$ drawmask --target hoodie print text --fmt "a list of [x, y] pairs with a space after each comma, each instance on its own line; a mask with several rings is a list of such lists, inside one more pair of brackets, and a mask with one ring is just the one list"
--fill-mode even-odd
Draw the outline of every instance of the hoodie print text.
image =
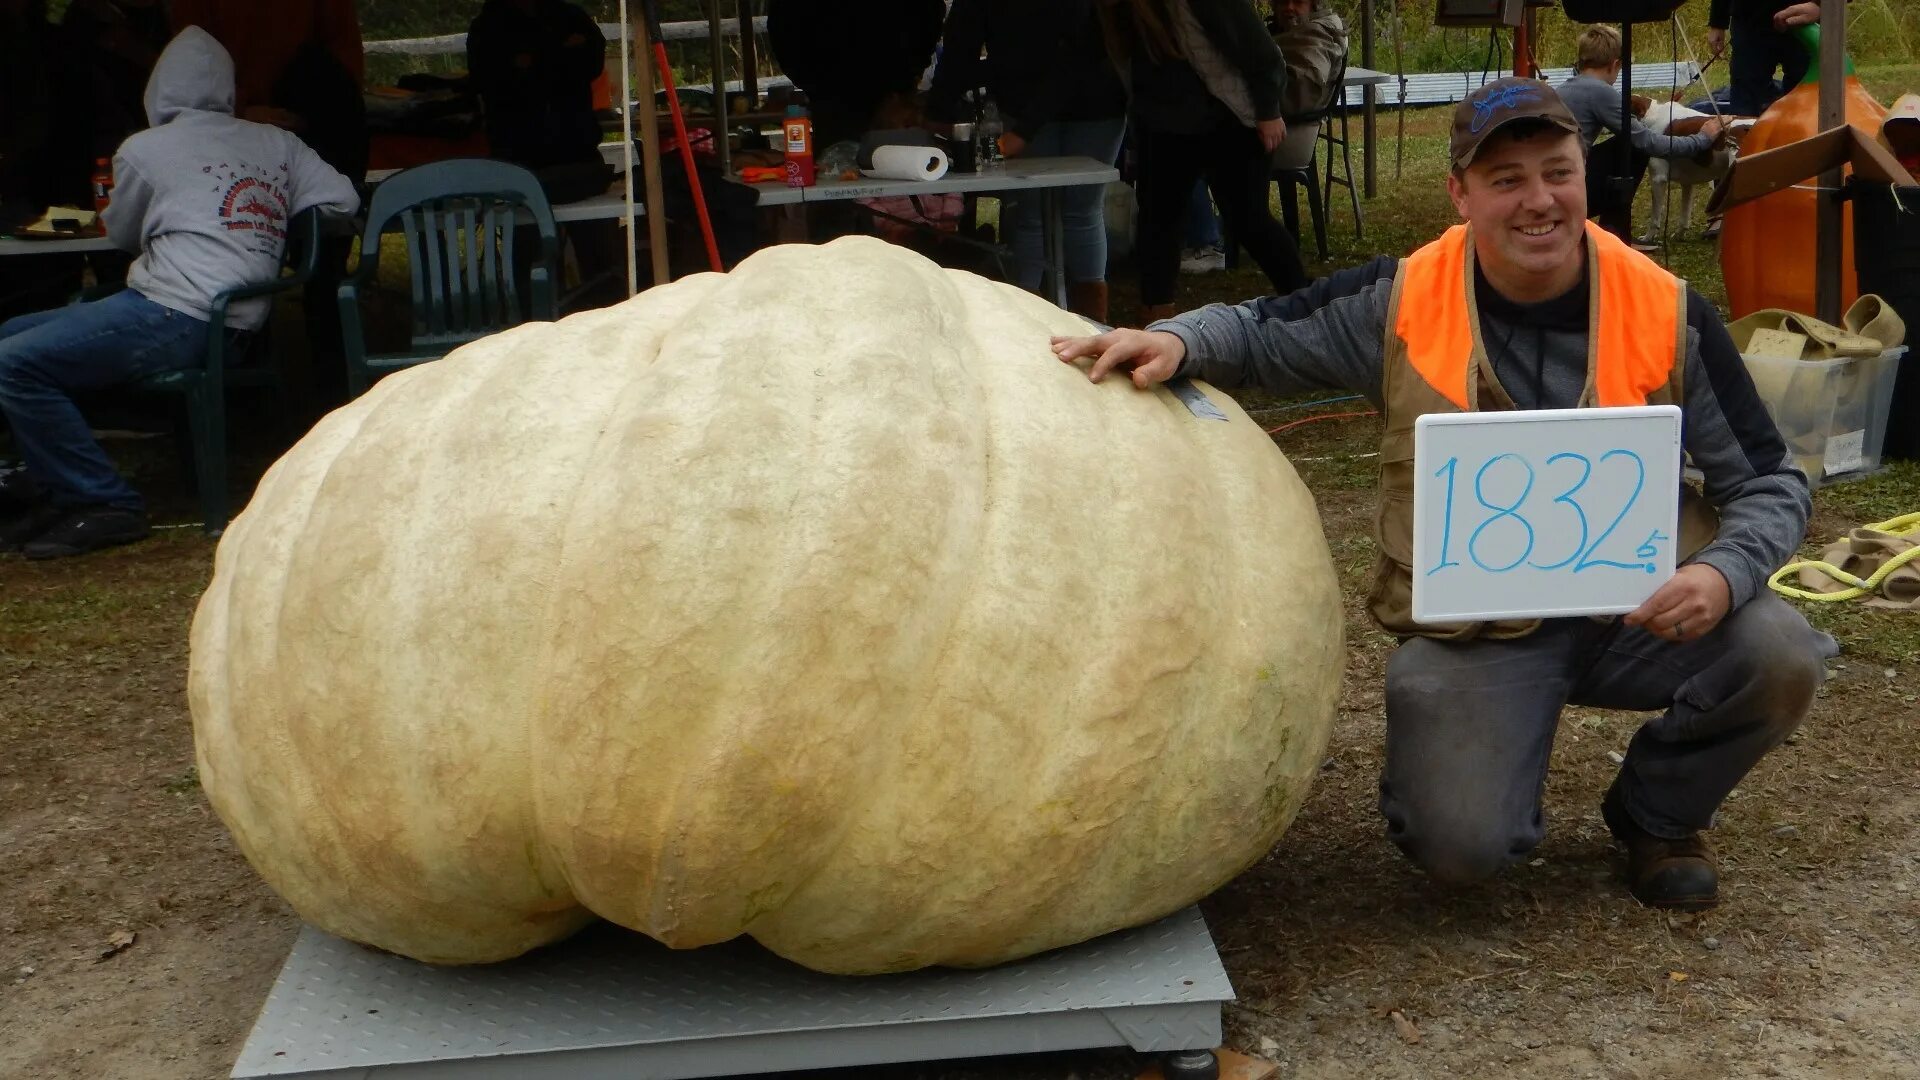
[[230, 233], [253, 234], [253, 242], [247, 246], [264, 253], [277, 254], [285, 240], [290, 200], [284, 184], [267, 177], [276, 175], [283, 178], [291, 171], [284, 162], [275, 171], [238, 160], [203, 167], [203, 172], [217, 179], [213, 191], [221, 196], [217, 212], [222, 227]]

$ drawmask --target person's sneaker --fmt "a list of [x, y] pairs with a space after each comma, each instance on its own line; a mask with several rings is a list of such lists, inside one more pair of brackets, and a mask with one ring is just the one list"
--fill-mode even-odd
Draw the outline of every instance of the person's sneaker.
[[45, 502], [41, 502], [14, 511], [0, 511], [0, 553], [15, 553], [21, 551], [25, 544], [37, 537], [50, 526], [60, 521], [65, 515], [64, 511]]
[[1215, 245], [1183, 251], [1180, 266], [1182, 272], [1199, 273], [1223, 271], [1226, 265], [1224, 251]]
[[1716, 216], [1711, 218], [1703, 234], [1703, 239], [1711, 241], [1720, 237], [1723, 221], [1722, 217]]
[[22, 550], [28, 559], [39, 560], [79, 555], [108, 547], [136, 542], [150, 535], [150, 527], [144, 513], [106, 506], [90, 506], [67, 510], [56, 522], [25, 543]]
[[1695, 912], [1713, 907], [1719, 902], [1716, 861], [1710, 848], [1698, 832], [1680, 840], [1657, 837], [1640, 828], [1626, 811], [1618, 780], [1608, 791], [1601, 807], [1603, 819], [1613, 837], [1627, 850], [1627, 881], [1631, 894], [1645, 906]]
[[42, 492], [28, 474], [26, 466], [18, 461], [0, 460], [0, 512], [27, 509], [42, 499]]

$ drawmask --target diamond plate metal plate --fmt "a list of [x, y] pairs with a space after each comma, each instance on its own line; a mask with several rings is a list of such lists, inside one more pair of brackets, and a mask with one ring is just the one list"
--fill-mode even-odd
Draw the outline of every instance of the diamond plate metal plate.
[[688, 1077], [1123, 1045], [1146, 1051], [1213, 1048], [1220, 1040], [1219, 1004], [1234, 995], [1198, 909], [1190, 907], [1156, 923], [984, 971], [930, 970], [890, 976], [844, 977], [808, 972], [745, 940], [692, 951], [672, 951], [638, 934], [605, 924], [512, 962], [482, 967], [436, 968], [303, 929], [233, 1069], [233, 1077], [370, 1077], [433, 1080], [456, 1077]]

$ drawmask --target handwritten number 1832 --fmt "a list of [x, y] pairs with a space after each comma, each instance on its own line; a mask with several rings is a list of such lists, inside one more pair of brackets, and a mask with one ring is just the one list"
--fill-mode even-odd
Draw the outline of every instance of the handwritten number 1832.
[[[1519, 454], [1507, 453], [1488, 458], [1474, 474], [1472, 485], [1475, 503], [1488, 512], [1479, 522], [1463, 544], [1467, 558], [1481, 570], [1502, 574], [1524, 564], [1542, 572], [1569, 568], [1576, 573], [1599, 567], [1657, 572], [1653, 561], [1620, 561], [1595, 557], [1627, 517], [1645, 488], [1646, 465], [1639, 455], [1626, 449], [1612, 449], [1599, 456], [1598, 467], [1618, 459], [1634, 471], [1631, 492], [1598, 537], [1592, 537], [1586, 508], [1575, 498], [1593, 476], [1597, 464], [1585, 455], [1568, 452], [1554, 454], [1545, 461], [1548, 470], [1564, 462], [1579, 471], [1562, 473], [1572, 480], [1550, 503], [1579, 530], [1570, 551], [1560, 560], [1546, 564], [1532, 559], [1538, 539], [1535, 523], [1523, 510], [1538, 478], [1533, 464]], [[1461, 563], [1453, 557], [1453, 523], [1460, 458], [1452, 456], [1433, 475], [1445, 481], [1441, 541], [1438, 561], [1426, 570], [1428, 576]], [[1499, 475], [1489, 476], [1498, 466], [1511, 460], [1525, 472], [1517, 494], [1503, 500], [1489, 493], [1489, 486], [1511, 491]], [[1521, 540], [1517, 555], [1493, 565], [1483, 557], [1483, 547], [1497, 543], [1503, 535]], [[1638, 560], [1653, 560], [1658, 553], [1657, 543], [1668, 538], [1656, 530], [1633, 551]]]

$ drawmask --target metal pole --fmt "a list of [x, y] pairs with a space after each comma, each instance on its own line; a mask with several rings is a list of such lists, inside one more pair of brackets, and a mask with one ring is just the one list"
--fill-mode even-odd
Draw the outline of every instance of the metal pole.
[[1520, 77], [1532, 77], [1531, 40], [1529, 21], [1532, 9], [1523, 6], [1519, 22], [1513, 29], [1513, 73]]
[[729, 124], [730, 114], [726, 97], [726, 64], [722, 13], [722, 0], [706, 0], [708, 18], [714, 115], [712, 129], [721, 177], [731, 176]]
[[758, 48], [755, 31], [755, 0], [738, 0], [736, 12], [740, 26], [740, 45], [742, 64], [743, 87], [750, 111], [760, 109], [758, 85], [759, 77]]
[[621, 99], [620, 108], [622, 123], [623, 178], [626, 275], [629, 298], [637, 292], [637, 231], [635, 225], [635, 208], [633, 134], [633, 78], [632, 61], [633, 21], [629, 16], [627, 0], [620, 0], [619, 11], [621, 26], [620, 48], [621, 54]]
[[660, 151], [658, 115], [655, 103], [655, 85], [653, 51], [647, 20], [644, 16], [645, 5], [652, 0], [641, 0], [642, 11], [634, 17], [632, 39], [639, 43], [636, 53], [636, 65], [639, 77], [636, 96], [640, 119], [642, 156], [646, 193], [646, 219], [649, 231], [653, 284], [664, 284], [671, 280], [668, 249], [666, 208]]
[[[1845, 223], [1840, 192], [1842, 173], [1838, 166], [1819, 175], [1816, 227], [1816, 317], [1830, 323], [1839, 323], [1841, 315], [1843, 279], [1842, 255]], [[1820, 34], [1819, 128], [1824, 132], [1845, 124], [1845, 0], [1822, 0]]]
[[[1369, 200], [1377, 194], [1376, 171], [1376, 86], [1370, 82], [1363, 89], [1363, 150], [1364, 194]], [[1362, 46], [1361, 67], [1374, 68], [1373, 0], [1362, 0], [1360, 14]]]
[[[1634, 187], [1631, 153], [1627, 152], [1628, 144], [1615, 145], [1615, 156], [1621, 173], [1608, 177], [1608, 188], [1614, 195], [1617, 206], [1601, 216], [1600, 224], [1624, 241], [1632, 242], [1632, 199]], [[1633, 23], [1623, 22], [1620, 29], [1622, 38], [1620, 83], [1621, 97], [1621, 123], [1619, 139], [1626, 140], [1634, 122], [1631, 98], [1631, 81], [1633, 50]]]

